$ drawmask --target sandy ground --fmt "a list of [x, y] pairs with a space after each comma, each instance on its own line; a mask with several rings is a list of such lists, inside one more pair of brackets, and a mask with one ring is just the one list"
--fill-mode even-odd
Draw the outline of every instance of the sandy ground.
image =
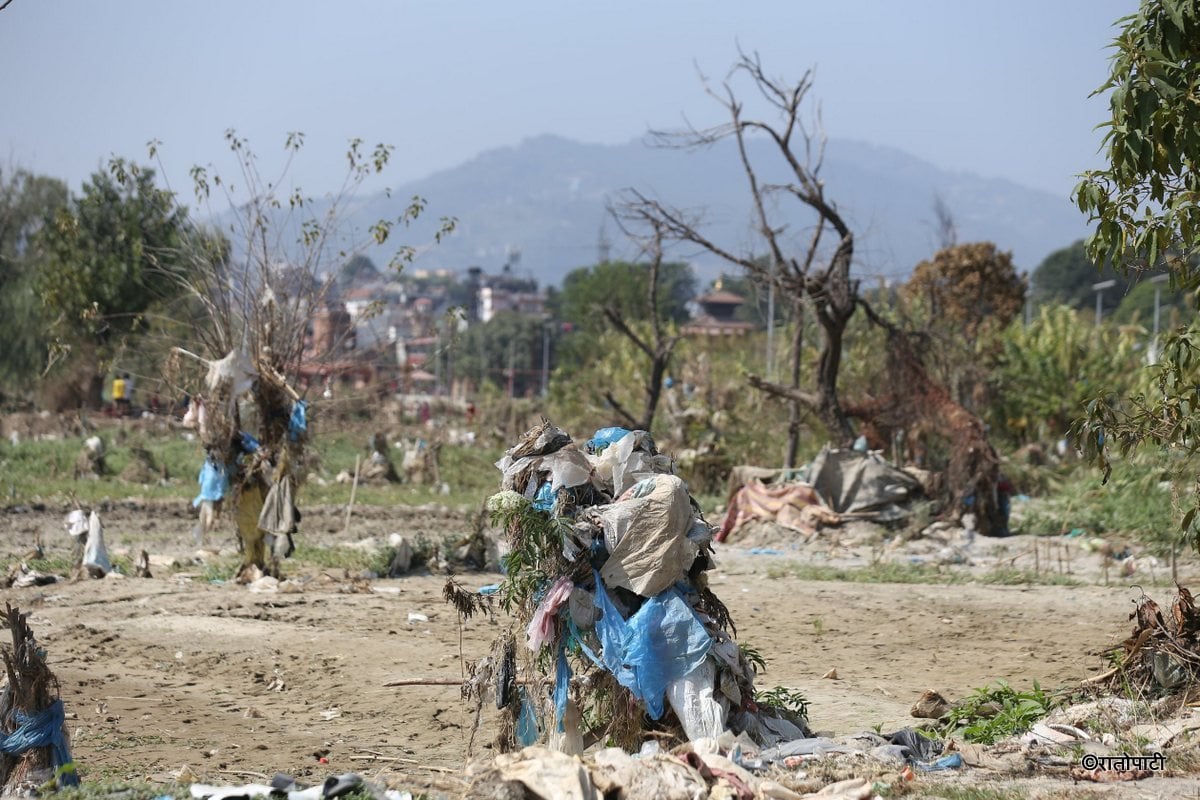
[[[262, 593], [158, 569], [153, 579], [111, 578], [4, 591], [5, 599], [26, 611], [61, 683], [73, 733], [73, 750], [85, 779], [170, 779], [184, 765], [207, 782], [236, 783], [280, 771], [317, 780], [332, 772], [353, 770], [378, 775], [415, 791], [425, 788], [452, 790], [466, 760], [470, 720], [455, 686], [384, 687], [389, 680], [419, 678], [459, 679], [461, 672], [457, 616], [440, 598], [444, 577], [427, 575], [375, 581], [362, 593], [340, 570], [307, 570], [296, 593]], [[838, 734], [910, 724], [909, 708], [923, 690], [934, 689], [953, 699], [1000, 678], [1024, 687], [1036, 679], [1045, 687], [1065, 686], [1101, 669], [1100, 651], [1123, 637], [1136, 590], [1120, 587], [853, 584], [770, 577], [801, 554], [753, 555], [741, 547], [720, 549], [711, 585], [731, 609], [740, 641], [754, 645], [770, 663], [761, 683], [799, 688], [809, 697], [814, 729]], [[104, 514], [111, 549], [146, 547], [159, 558], [174, 555], [185, 560], [195, 552], [190, 511], [183, 503], [157, 507], [116, 507]], [[433, 535], [466, 531], [469, 517], [451, 509], [369, 509], [356, 517], [347, 538], [421, 532]], [[40, 534], [50, 555], [69, 551], [59, 509], [0, 515], [3, 550], [8, 559], [27, 551]], [[471, 619], [461, 634], [467, 658], [479, 658], [508, 619]], [[342, 540], [340, 509], [309, 510], [304, 534], [322, 545]], [[475, 587], [499, 580], [497, 574], [462, 575], [464, 585]], [[485, 722], [476, 750], [490, 738]], [[429, 622], [409, 621], [409, 613], [424, 614]], [[833, 668], [838, 679], [820, 679]]]

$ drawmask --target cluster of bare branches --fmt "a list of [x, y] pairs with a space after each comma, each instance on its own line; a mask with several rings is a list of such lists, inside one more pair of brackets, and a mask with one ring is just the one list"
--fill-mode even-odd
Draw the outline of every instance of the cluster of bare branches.
[[[707, 147], [732, 138], [736, 145], [753, 203], [757, 230], [770, 254], [768, 261], [735, 251], [703, 234], [698, 216], [633, 190], [626, 191], [621, 214], [645, 225], [666, 240], [689, 243], [741, 269], [761, 284], [776, 286], [791, 304], [795, 325], [790, 350], [790, 375], [786, 385], [755, 375], [749, 376], [752, 387], [790, 401], [788, 466], [795, 464], [803, 414], [810, 411], [837, 437], [848, 442], [854, 435], [837, 393], [845, 328], [857, 305], [858, 283], [849, 276], [854, 253], [854, 236], [835, 203], [827, 197], [821, 174], [826, 142], [818, 109], [808, 118], [805, 113], [813, 80], [811, 69], [794, 83], [766, 75], [758, 55], [743, 52], [720, 86], [705, 81], [706, 92], [723, 108], [728, 120], [714, 127], [652, 132], [653, 141], [660, 146], [684, 149]], [[801, 389], [804, 318], [811, 311], [822, 336], [815, 391]], [[806, 211], [804, 245], [797, 249], [789, 242], [789, 223], [771, 218], [779, 200], [797, 201]], [[748, 144], [752, 137], [765, 137], [786, 167], [787, 179], [776, 183], [764, 179], [765, 167], [754, 157]], [[750, 117], [735, 85], [746, 78], [765, 102], [769, 117]]]

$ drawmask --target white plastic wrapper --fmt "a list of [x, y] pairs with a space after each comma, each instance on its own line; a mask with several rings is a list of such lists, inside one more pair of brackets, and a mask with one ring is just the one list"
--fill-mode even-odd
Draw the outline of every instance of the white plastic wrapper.
[[103, 529], [99, 515], [93, 510], [88, 521], [88, 532], [82, 565], [92, 573], [98, 573], [102, 576], [112, 571], [112, 565], [103, 538]]
[[68, 513], [64, 521], [64, 526], [68, 534], [77, 540], [81, 539], [88, 534], [89, 526], [88, 518], [84, 511], [80, 509], [75, 509]]

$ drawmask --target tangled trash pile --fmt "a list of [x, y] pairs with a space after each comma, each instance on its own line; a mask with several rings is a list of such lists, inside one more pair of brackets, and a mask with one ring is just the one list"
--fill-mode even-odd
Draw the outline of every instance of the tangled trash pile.
[[[715, 739], [727, 730], [765, 746], [808, 736], [804, 696], [784, 689], [757, 691], [753, 658], [733, 638], [737, 631], [725, 606], [707, 585], [706, 573], [712, 566], [712, 530], [667, 456], [658, 452], [648, 431], [602, 428], [581, 448], [563, 431], [546, 421], [527, 432], [496, 466], [503, 472], [502, 491], [488, 500], [494, 522], [503, 527], [510, 550], [503, 560], [506, 577], [493, 594], [525, 630], [522, 669], [517, 670], [516, 639], [511, 631], [499, 636], [491, 655], [474, 665], [463, 692], [476, 700], [477, 726], [485, 695], [493, 696], [502, 715], [498, 744], [501, 751], [548, 740], [557, 751], [576, 753], [602, 740], [635, 750], [651, 734], [677, 740]], [[450, 584], [446, 596], [466, 616], [481, 605]]]

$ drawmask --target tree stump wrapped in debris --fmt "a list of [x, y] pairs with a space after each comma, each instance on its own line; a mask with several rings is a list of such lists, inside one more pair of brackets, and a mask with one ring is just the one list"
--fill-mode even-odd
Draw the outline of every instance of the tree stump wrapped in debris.
[[372, 434], [369, 444], [370, 453], [361, 471], [361, 478], [365, 481], [383, 481], [389, 483], [396, 483], [400, 482], [400, 477], [390, 457], [390, 447], [386, 437], [381, 433]]
[[92, 436], [86, 439], [75, 461], [73, 477], [77, 480], [82, 479], [98, 479], [106, 474], [107, 468], [105, 458], [106, 449], [103, 440], [98, 436]]
[[12, 649], [3, 651], [7, 682], [0, 701], [0, 793], [10, 796], [53, 780], [60, 786], [78, 784], [69, 750], [63, 705], [59, 696], [57, 680], [45, 662], [45, 657], [38, 647], [25, 615], [7, 604], [5, 618], [12, 635]]
[[[501, 639], [524, 639], [517, 682], [507, 647], [499, 646], [477, 667], [500, 678], [495, 694], [502, 711], [500, 749], [547, 740], [563, 751], [573, 751], [605, 739], [634, 750], [651, 730], [681, 739], [715, 738], [728, 729], [765, 744], [804, 737], [807, 729], [803, 696], [782, 690], [755, 693], [754, 652], [742, 650], [731, 636], [737, 634], [727, 609], [707, 585], [713, 531], [682, 481], [673, 474], [672, 459], [658, 453], [648, 432], [603, 428], [581, 449], [565, 432], [545, 421], [524, 435], [496, 466], [503, 472], [502, 491], [488, 500], [494, 523], [503, 526], [511, 550], [504, 559], [506, 577], [496, 596], [524, 632], [506, 631]], [[484, 681], [472, 680], [463, 689], [482, 709]]]
[[151, 452], [143, 446], [135, 446], [130, 449], [130, 460], [119, 476], [121, 480], [128, 483], [143, 484], [153, 484], [170, 479], [165, 464], [159, 465]]

